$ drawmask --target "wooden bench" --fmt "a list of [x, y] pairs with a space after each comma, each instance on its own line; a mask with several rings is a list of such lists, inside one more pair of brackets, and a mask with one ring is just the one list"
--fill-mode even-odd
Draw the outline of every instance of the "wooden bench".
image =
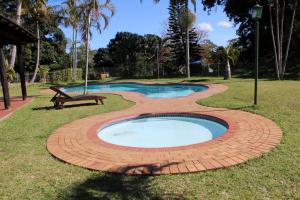
[[104, 104], [103, 99], [106, 99], [106, 97], [94, 95], [86, 95], [70, 96], [59, 89], [55, 87], [50, 87], [50, 89], [57, 93], [55, 95], [50, 101], [54, 103], [54, 108], [59, 109], [63, 109], [64, 105], [64, 103], [68, 102], [79, 101], [93, 100], [97, 103], [95, 104], [99, 104], [100, 101], [102, 105]]

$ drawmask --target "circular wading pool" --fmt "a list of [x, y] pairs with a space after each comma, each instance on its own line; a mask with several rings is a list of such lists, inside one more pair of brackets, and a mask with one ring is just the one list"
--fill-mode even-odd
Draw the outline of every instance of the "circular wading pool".
[[178, 147], [201, 143], [212, 140], [221, 136], [226, 133], [228, 129], [228, 125], [220, 120], [209, 116], [187, 115], [146, 115], [148, 116], [137, 117], [115, 122], [98, 130], [98, 137], [105, 142], [122, 146], [144, 148], [155, 148]]

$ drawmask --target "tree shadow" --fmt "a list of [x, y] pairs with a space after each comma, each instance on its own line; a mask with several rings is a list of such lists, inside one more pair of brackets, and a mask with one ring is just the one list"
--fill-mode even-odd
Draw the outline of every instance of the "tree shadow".
[[[223, 112], [221, 111], [236, 110], [245, 111], [249, 111], [249, 109], [251, 110], [255, 110], [259, 107], [254, 105], [250, 105], [248, 106], [244, 106], [229, 108], [224, 108], [212, 107], [212, 109], [210, 110], [203, 110], [198, 112], [202, 113], [200, 112], [205, 113], [213, 112], [218, 111], [219, 111]], [[201, 103], [200, 105], [202, 105]], [[196, 112], [197, 114], [197, 111]]]
[[[158, 192], [152, 188], [152, 184], [153, 176], [145, 175], [131, 175], [108, 173], [101, 174], [95, 175], [89, 178], [85, 181], [69, 188], [67, 188], [69, 195], [63, 199], [79, 200], [94, 200], [99, 199], [103, 200], [114, 199], [128, 200], [135, 199], [149, 199], [153, 200], [174, 199], [184, 199], [182, 195], [174, 194], [168, 194], [164, 192]], [[140, 168], [146, 166], [137, 165], [123, 168], [124, 172]], [[162, 166], [158, 166], [146, 165], [151, 170], [158, 170], [172, 164], [167, 164]]]
[[205, 82], [209, 82], [212, 80], [210, 79], [201, 78], [201, 79], [186, 80], [181, 81], [181, 83], [189, 83], [190, 81], [190, 83]]

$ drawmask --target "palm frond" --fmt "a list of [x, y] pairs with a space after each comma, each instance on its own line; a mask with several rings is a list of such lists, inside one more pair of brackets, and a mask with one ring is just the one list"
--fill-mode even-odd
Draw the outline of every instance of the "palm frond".
[[[154, 3], [159, 3], [161, 1], [159, 0], [153, 0]], [[140, 0], [140, 3], [143, 3], [143, 0]]]
[[192, 3], [194, 8], [194, 12], [196, 12], [196, 0], [191, 0]]

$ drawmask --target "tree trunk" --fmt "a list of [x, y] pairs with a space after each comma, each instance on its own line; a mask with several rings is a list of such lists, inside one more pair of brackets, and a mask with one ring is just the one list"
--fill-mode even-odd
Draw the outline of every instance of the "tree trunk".
[[40, 62], [40, 36], [39, 23], [38, 21], [36, 25], [37, 33], [37, 47], [36, 60], [36, 64], [34, 73], [32, 79], [30, 80], [30, 84], [34, 83], [36, 78], [37, 73], [38, 73]]
[[[297, 6], [298, 1], [296, 0], [295, 3], [292, 8], [293, 8], [292, 18], [291, 21], [288, 35], [287, 39], [287, 44], [285, 49], [283, 48], [284, 46], [283, 42], [284, 34], [285, 11], [286, 7], [286, 3], [284, 0], [280, 8], [280, 6], [278, 0], [276, 0], [275, 4], [276, 28], [276, 39], [275, 39], [273, 23], [272, 16], [272, 9], [270, 4], [269, 7], [269, 11], [270, 25], [274, 51], [276, 69], [277, 77], [280, 80], [284, 78], [289, 51], [292, 34], [294, 26], [294, 22]], [[280, 9], [281, 13], [279, 11]], [[284, 54], [282, 53], [285, 52]]]
[[224, 79], [226, 80], [231, 79], [231, 70], [230, 61], [227, 57], [227, 64], [225, 72], [225, 76]]
[[87, 93], [87, 89], [88, 75], [89, 59], [89, 42], [90, 34], [89, 36], [90, 29], [91, 13], [89, 13], [88, 18], [88, 22], [86, 34], [87, 34], [86, 37], [86, 61], [85, 76], [85, 80], [84, 95], [88, 94]]
[[78, 31], [76, 27], [75, 32], [75, 37], [74, 52], [74, 79], [76, 82], [77, 78], [77, 35]]
[[71, 55], [72, 65], [71, 69], [72, 79], [74, 82], [74, 45], [75, 31], [73, 26], [72, 31], [72, 54]]
[[269, 12], [270, 26], [272, 39], [274, 54], [275, 60], [276, 74], [278, 79], [280, 79], [279, 67], [278, 62], [277, 48], [275, 39], [274, 30], [273, 22], [272, 11], [271, 4], [269, 4]]
[[275, 6], [276, 8], [276, 29], [277, 35], [276, 33], [277, 37], [277, 44], [278, 60], [279, 74], [282, 74], [282, 53], [281, 49], [282, 49], [281, 45], [280, 36], [280, 31], [279, 14], [279, 4], [278, 0], [276, 0]]
[[186, 24], [187, 22], [186, 27], [186, 59], [187, 73], [187, 77], [190, 78], [190, 54], [189, 47], [190, 49], [189, 44], [189, 26], [188, 22], [189, 24], [188, 17], [189, 17], [188, 14], [189, 14], [188, 9], [189, 9], [188, 6], [188, 0], [186, 0], [185, 7], [186, 5], [186, 20], [187, 20]]
[[290, 27], [289, 32], [288, 41], [285, 53], [285, 56], [283, 64], [283, 71], [282, 78], [283, 78], [285, 71], [288, 57], [290, 45], [292, 35], [293, 31], [295, 17], [297, 5], [298, 1], [296, 1], [294, 7], [293, 6], [293, 11]]
[[[21, 18], [22, 4], [22, 0], [17, 0], [16, 3], [16, 22], [19, 26], [21, 22]], [[15, 45], [13, 45], [10, 53], [10, 60], [9, 65], [13, 67], [15, 65], [16, 55], [16, 51], [17, 49]]]
[[160, 53], [159, 45], [157, 45], [157, 77], [159, 80], [160, 76], [160, 54], [159, 51]]
[[280, 35], [280, 58], [281, 70], [280, 79], [282, 79], [283, 75], [284, 77], [283, 64], [283, 40], [284, 30], [284, 26], [285, 10], [285, 1], [283, 1], [283, 4], [281, 10], [281, 20]]

